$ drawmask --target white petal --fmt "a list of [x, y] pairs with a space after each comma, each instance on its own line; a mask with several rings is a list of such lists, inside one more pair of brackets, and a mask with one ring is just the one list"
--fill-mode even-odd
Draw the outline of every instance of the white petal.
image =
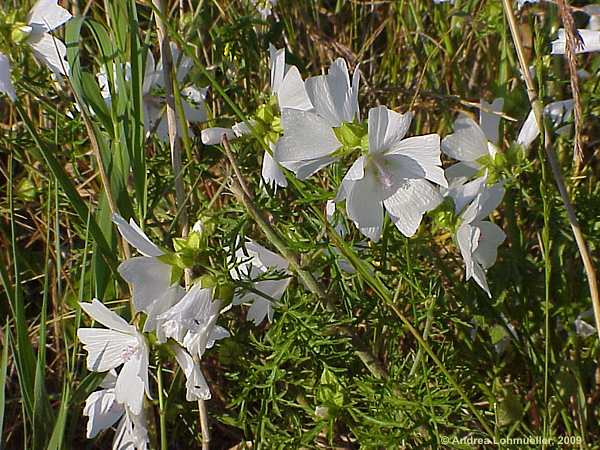
[[277, 49], [271, 44], [269, 44], [270, 62], [271, 77], [270, 81], [271, 85], [271, 89], [273, 93], [278, 94], [282, 83], [284, 78], [285, 68], [285, 49]]
[[212, 128], [208, 128], [201, 131], [201, 140], [204, 145], [218, 145], [222, 142], [223, 136], [226, 136], [228, 140], [232, 140], [236, 138], [236, 134], [233, 129], [229, 128], [214, 127]]
[[115, 388], [115, 393], [117, 401], [126, 405], [131, 409], [132, 413], [137, 414], [141, 414], [144, 398], [144, 382], [139, 376], [142, 360], [141, 355], [131, 358], [124, 364], [118, 376]]
[[158, 341], [162, 343], [166, 341], [166, 337], [162, 328], [162, 321], [158, 320], [158, 316], [164, 313], [182, 299], [185, 295], [186, 291], [178, 285], [176, 284], [168, 289], [162, 296], [157, 298], [146, 310], [147, 316], [143, 331], [145, 332], [156, 331]]
[[78, 337], [83, 344], [85, 349], [88, 353], [87, 362], [87, 367], [89, 371], [104, 372], [116, 368], [125, 362], [127, 354], [139, 347], [139, 344], [137, 336], [112, 330], [96, 328], [80, 328], [77, 333]]
[[[355, 117], [358, 110], [357, 99], [357, 91], [353, 92], [351, 88], [347, 65], [343, 58], [338, 58], [330, 67], [327, 75], [312, 77], [308, 78], [305, 83], [306, 89], [310, 99], [315, 108], [317, 114], [324, 118], [327, 123], [332, 127], [337, 127], [343, 122], [351, 122]], [[355, 86], [358, 90], [358, 81]]]
[[458, 182], [462, 183], [466, 182], [470, 178], [476, 175], [481, 168], [480, 164], [474, 161], [459, 161], [445, 169], [444, 173], [445, 177], [448, 181], [449, 185], [451, 185]]
[[281, 83], [280, 88], [276, 93], [277, 94], [280, 111], [285, 108], [301, 110], [305, 111], [314, 108], [306, 91], [305, 85], [298, 70], [294, 65], [287, 72]]
[[[383, 223], [383, 210], [382, 199], [379, 194], [380, 188], [376, 178], [371, 171], [367, 171], [362, 179], [354, 182], [346, 200], [346, 208], [348, 216], [364, 234], [368, 233], [372, 239], [378, 240], [379, 236], [378, 230], [381, 230]], [[378, 239], [373, 239], [373, 235]]]
[[85, 402], [83, 414], [88, 417], [86, 436], [89, 439], [94, 438], [98, 433], [107, 429], [117, 422], [121, 418], [124, 413], [124, 407], [116, 401], [114, 389], [104, 389], [99, 391], [93, 392], [89, 395]]
[[252, 257], [252, 264], [264, 271], [271, 269], [277, 269], [285, 271], [288, 269], [289, 264], [287, 260], [286, 260], [278, 254], [271, 251], [252, 240], [248, 240], [245, 245], [248, 255]]
[[350, 101], [352, 116], [356, 116], [356, 120], [360, 121], [360, 111], [358, 101], [359, 88], [360, 78], [360, 71], [358, 65], [355, 68], [352, 79], [352, 84], [350, 97]]
[[490, 215], [493, 210], [499, 205], [504, 195], [504, 189], [501, 183], [497, 183], [489, 188], [484, 188], [475, 198], [473, 202], [469, 205], [461, 215], [462, 221], [468, 223], [480, 221]]
[[149, 442], [147, 429], [145, 423], [145, 419], [143, 410], [139, 415], [136, 415], [126, 408], [125, 413], [118, 425], [113, 441], [112, 450], [146, 450]]
[[149, 94], [152, 89], [156, 86], [162, 85], [162, 76], [163, 78], [162, 70], [156, 66], [154, 56], [151, 51], [147, 51], [146, 62], [144, 74], [142, 91], [144, 95]]
[[448, 186], [441, 164], [440, 154], [440, 137], [436, 134], [430, 134], [428, 135], [412, 137], [404, 139], [389, 151], [385, 153], [387, 159], [393, 159], [397, 154], [410, 159], [418, 168], [419, 175], [415, 178], [425, 178], [444, 187]]
[[486, 175], [470, 182], [464, 184], [457, 182], [449, 187], [447, 194], [453, 199], [455, 207], [455, 213], [458, 214], [464, 209], [466, 205], [473, 201], [478, 194], [484, 189], [487, 178], [487, 173]]
[[311, 112], [288, 109], [282, 111], [281, 123], [284, 130], [284, 134], [279, 140], [276, 146], [274, 154], [274, 159], [280, 163], [300, 161], [308, 161], [327, 156], [337, 150], [341, 145], [337, 139], [331, 127], [319, 116]]
[[272, 187], [277, 186], [283, 187], [287, 187], [287, 180], [280, 167], [277, 163], [268, 152], [265, 151], [264, 154], [261, 174], [266, 183]]
[[497, 225], [487, 221], [480, 221], [475, 226], [480, 229], [480, 235], [478, 244], [474, 251], [473, 255], [477, 262], [481, 265], [483, 269], [488, 269], [494, 264], [497, 258], [497, 247], [505, 240], [506, 236], [502, 229]]
[[[583, 46], [576, 48], [576, 53], [583, 53], [600, 51], [600, 31], [587, 30], [583, 29], [579, 29], [577, 30], [583, 42]], [[552, 42], [552, 54], [566, 54], [566, 37], [565, 30], [561, 28], [558, 31], [558, 35], [556, 40]]]
[[38, 0], [31, 10], [28, 15], [28, 24], [46, 32], [51, 31], [65, 23], [72, 18], [72, 15], [65, 9], [58, 5], [58, 0]]
[[335, 201], [339, 201], [343, 200], [347, 198], [349, 192], [352, 190], [354, 182], [363, 178], [365, 173], [365, 167], [366, 157], [360, 155], [353, 164], [350, 168], [345, 175], [343, 179], [336, 197]]
[[163, 295], [171, 285], [171, 278], [172, 266], [163, 263], [156, 258], [142, 257], [133, 257], [120, 264], [118, 268], [119, 274], [128, 282], [132, 284], [133, 296], [132, 294], [133, 303], [137, 311], [142, 311], [146, 312], [148, 308], [155, 300]]
[[406, 180], [405, 184], [397, 190], [397, 192], [384, 201], [384, 205], [396, 227], [407, 237], [414, 235], [420, 224], [424, 213], [437, 207], [440, 203], [442, 198], [438, 190], [426, 180], [420, 179], [415, 180]]
[[273, 317], [273, 303], [270, 299], [274, 301], [279, 301], [290, 283], [291, 278], [277, 280], [264, 280], [253, 283], [253, 288], [264, 295], [264, 296], [252, 291], [247, 291], [236, 299], [236, 303], [252, 303], [247, 315], [247, 320], [252, 321], [258, 325], [267, 317], [270, 323]]
[[540, 132], [537, 123], [533, 110], [531, 110], [528, 115], [518, 135], [517, 142], [527, 148], [536, 139]]
[[27, 41], [31, 47], [35, 56], [52, 70], [56, 75], [69, 75], [69, 66], [66, 57], [66, 48], [63, 42], [52, 35], [47, 33], [42, 33], [40, 34], [32, 34]]
[[459, 161], [475, 161], [480, 158], [489, 154], [488, 149], [487, 140], [485, 135], [479, 125], [471, 119], [465, 116], [461, 116], [455, 121], [454, 128], [454, 133], [445, 137], [442, 141], [441, 146], [442, 151], [447, 155]]
[[[493, 144], [497, 145], [499, 140], [499, 127], [501, 116], [492, 112], [501, 113], [503, 108], [504, 102], [504, 98], [496, 98], [491, 104], [482, 99], [480, 102], [480, 126], [488, 141], [492, 142]], [[493, 112], [483, 111], [488, 110]]]
[[193, 123], [203, 122], [207, 120], [207, 114], [206, 109], [203, 103], [196, 105], [189, 102], [185, 99], [182, 99], [182, 106], [184, 113], [184, 115], [187, 121]]
[[80, 302], [80, 307], [92, 318], [99, 323], [111, 329], [125, 333], [133, 334], [136, 330], [134, 326], [127, 323], [124, 319], [114, 312], [109, 309], [97, 299], [93, 299], [91, 303]]
[[306, 179], [314, 174], [323, 168], [327, 166], [337, 159], [329, 157], [324, 157], [315, 159], [303, 161], [298, 161], [280, 162], [281, 165], [294, 173], [298, 179], [302, 180]]
[[[192, 287], [180, 301], [164, 313], [158, 316], [158, 320], [162, 321], [164, 333], [167, 338], [172, 338], [178, 342], [183, 343], [185, 335], [189, 330], [195, 331], [200, 327], [211, 321], [214, 315], [218, 316], [218, 307], [220, 303], [218, 301], [212, 302], [212, 289], [204, 289], [197, 284]], [[215, 303], [217, 307], [215, 312]]]
[[175, 352], [175, 357], [186, 377], [186, 401], [209, 400], [211, 397], [210, 390], [200, 368], [193, 360], [193, 358], [182, 348], [178, 345], [171, 343], [170, 348]]
[[[393, 111], [383, 106], [369, 109], [368, 122], [369, 153], [380, 153], [391, 149], [400, 143], [409, 129], [412, 118], [412, 113], [400, 114]], [[439, 152], [439, 142], [438, 144], [438, 154]]]
[[112, 214], [112, 220], [116, 225], [121, 235], [127, 242], [138, 250], [143, 256], [154, 257], [163, 255], [164, 253], [160, 248], [156, 246], [138, 226], [132, 218], [128, 224], [119, 214]]
[[11, 68], [9, 59], [4, 55], [0, 53], [0, 91], [6, 94], [12, 101], [16, 101], [16, 93], [11, 80], [10, 70]]

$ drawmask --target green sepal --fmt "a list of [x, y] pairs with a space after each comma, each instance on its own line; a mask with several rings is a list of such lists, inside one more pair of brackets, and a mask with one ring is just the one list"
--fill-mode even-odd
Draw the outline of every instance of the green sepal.
[[334, 133], [343, 147], [350, 148], [361, 148], [363, 143], [363, 137], [367, 134], [367, 130], [364, 124], [343, 122], [339, 127], [333, 128]]

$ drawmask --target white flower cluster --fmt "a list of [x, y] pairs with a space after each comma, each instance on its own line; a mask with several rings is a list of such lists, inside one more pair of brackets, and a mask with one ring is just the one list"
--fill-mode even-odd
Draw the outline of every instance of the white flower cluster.
[[[84, 413], [88, 418], [87, 438], [91, 438], [119, 422], [113, 442], [113, 449], [147, 449], [148, 439], [144, 409], [144, 397], [151, 398], [148, 376], [149, 364], [149, 346], [144, 333], [154, 332], [158, 344], [167, 344], [186, 377], [186, 401], [210, 400], [211, 392], [198, 364], [207, 349], [211, 348], [216, 342], [229, 336], [229, 332], [217, 324], [218, 315], [231, 307], [215, 296], [215, 289], [195, 283], [187, 291], [180, 286], [178, 280], [172, 281], [174, 267], [167, 262], [166, 253], [153, 243], [133, 220], [129, 222], [114, 214], [113, 220], [123, 238], [141, 254], [125, 260], [118, 268], [120, 274], [130, 284], [132, 291], [132, 303], [136, 313], [143, 312], [146, 317], [142, 330], [127, 322], [96, 299], [89, 303], [81, 303], [81, 308], [93, 319], [107, 328], [80, 328], [77, 334], [87, 353], [87, 368], [92, 371], [107, 373], [100, 390], [94, 392], [87, 398]], [[266, 318], [273, 320], [272, 304], [280, 299], [290, 281], [285, 260], [252, 241], [237, 251], [231, 272], [232, 279], [245, 279], [251, 288], [235, 295], [233, 304], [252, 303], [247, 318], [258, 324]], [[286, 277], [276, 280], [253, 280], [272, 269], [282, 271]]]

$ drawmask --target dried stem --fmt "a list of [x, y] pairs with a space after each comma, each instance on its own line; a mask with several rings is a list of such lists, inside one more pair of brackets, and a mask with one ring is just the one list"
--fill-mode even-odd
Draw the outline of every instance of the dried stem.
[[576, 28], [567, 0], [557, 0], [558, 5], [564, 27], [566, 39], [566, 58], [569, 66], [571, 88], [574, 104], [574, 121], [575, 125], [574, 148], [574, 152], [573, 156], [577, 169], [583, 161], [583, 152], [581, 143], [582, 110], [577, 70], [577, 66], [576, 51], [582, 44], [581, 40]]
[[568, 219], [580, 253], [587, 277], [593, 308], [597, 332], [600, 339], [600, 296], [595, 271], [590, 252], [576, 216], [574, 207], [571, 203], [564, 181], [556, 154], [552, 145], [550, 130], [545, 126], [543, 118], [543, 105], [537, 97], [537, 91], [533, 80], [528, 70], [528, 66], [524, 51], [523, 44], [519, 35], [516, 19], [509, 0], [503, 0], [504, 9], [507, 17], [516, 51], [526, 85], [529, 98], [536, 120], [539, 129], [544, 131], [544, 147], [552, 173], [559, 191], [562, 201], [566, 210]]
[[[178, 132], [185, 124], [177, 122], [175, 97], [173, 92], [174, 80], [173, 59], [168, 36], [162, 17], [166, 16], [165, 3], [160, 0], [153, 0], [153, 4], [157, 11], [155, 15], [160, 46], [160, 53], [163, 65], [163, 72], [166, 100], [166, 110], [172, 168], [175, 180], [176, 202], [176, 207], [181, 207], [180, 223], [182, 237], [187, 237], [189, 230], [188, 216], [185, 204], [185, 197], [182, 174], [181, 147], [181, 142]], [[202, 437], [202, 450], [210, 449], [210, 437], [206, 405], [204, 400], [198, 400], [199, 417]], [[190, 287], [192, 275], [190, 269], [186, 269], [184, 273], [186, 290]], [[200, 361], [195, 362], [200, 366]], [[182, 117], [182, 121], [186, 119]]]

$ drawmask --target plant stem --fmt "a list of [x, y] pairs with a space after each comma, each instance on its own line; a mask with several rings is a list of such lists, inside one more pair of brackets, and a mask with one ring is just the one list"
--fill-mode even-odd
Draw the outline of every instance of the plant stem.
[[543, 106], [537, 95], [537, 91], [532, 77], [528, 70], [528, 64], [525, 56], [524, 47], [518, 32], [517, 22], [509, 0], [502, 0], [505, 12], [511, 32], [522, 74], [525, 80], [528, 95], [536, 120], [539, 129], [544, 131], [544, 148], [556, 184], [566, 211], [569, 222], [578, 247], [587, 277], [593, 308], [597, 333], [600, 339], [600, 295], [595, 271], [590, 252], [576, 216], [575, 210], [569, 198], [556, 154], [552, 145], [551, 133], [548, 127], [544, 125], [543, 114]]
[[[262, 213], [256, 208], [246, 190], [242, 186], [241, 175], [234, 156], [231, 151], [227, 138], [223, 137], [222, 144], [236, 176], [232, 181], [231, 191], [244, 206], [250, 215], [269, 240], [275, 247], [284, 259], [289, 263], [291, 268], [303, 282], [307, 288], [311, 292], [324, 304], [327, 311], [336, 312], [333, 303], [327, 296], [310, 272], [302, 268], [297, 255], [289, 249], [277, 233], [265, 220]], [[364, 347], [359, 337], [346, 326], [338, 327], [343, 335], [350, 338], [355, 349], [356, 354], [373, 376], [385, 380], [388, 376], [387, 370], [369, 349]]]
[[[174, 81], [173, 60], [167, 32], [162, 18], [166, 16], [166, 12], [164, 2], [160, 0], [152, 0], [156, 11], [155, 18], [157, 26], [160, 46], [160, 53], [163, 65], [163, 74], [166, 97], [166, 110], [172, 168], [175, 179], [176, 205], [182, 208], [180, 219], [182, 237], [186, 237], [189, 231], [188, 214], [184, 205], [185, 198], [182, 174], [181, 149], [181, 143], [177, 131], [188, 125], [177, 122], [175, 98], [173, 89]], [[202, 437], [202, 450], [210, 449], [210, 438], [206, 405], [204, 400], [198, 400], [199, 415]], [[186, 269], [184, 273], [186, 290], [190, 287], [192, 275], [190, 269]], [[181, 117], [182, 122], [185, 117]]]

